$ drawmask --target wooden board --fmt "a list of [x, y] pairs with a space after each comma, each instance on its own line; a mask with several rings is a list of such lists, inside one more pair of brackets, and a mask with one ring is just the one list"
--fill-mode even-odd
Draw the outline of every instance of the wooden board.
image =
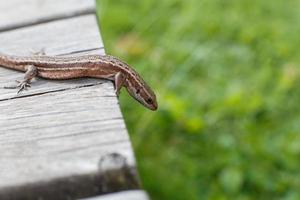
[[[80, 79], [60, 81], [37, 79], [29, 90], [17, 96], [15, 90], [0, 89], [0, 200], [53, 199], [74, 199], [88, 197], [116, 191], [139, 188], [139, 181], [136, 174], [134, 156], [119, 105], [111, 82], [98, 79]], [[93, 9], [93, 1], [87, 0], [29, 0], [25, 2], [21, 0], [13, 0], [0, 3], [0, 30], [6, 30], [0, 33], [0, 52], [8, 54], [29, 55], [42, 49], [49, 55], [100, 54], [104, 54], [103, 44], [98, 29], [95, 14], [84, 14]], [[0, 87], [11, 84], [23, 77], [23, 73], [11, 70], [0, 68]], [[19, 13], [23, 8], [30, 16], [19, 17]], [[40, 6], [34, 4], [43, 4], [49, 10], [45, 13]], [[13, 6], [16, 10], [8, 9]]]
[[[48, 187], [47, 183], [45, 186], [39, 183], [47, 182], [55, 182], [59, 179], [69, 179], [78, 184], [88, 184], [82, 181], [82, 176], [92, 177], [94, 180], [99, 174], [99, 162], [102, 156], [112, 153], [118, 153], [125, 157], [129, 166], [134, 166], [134, 158], [121, 114], [118, 108], [118, 102], [112, 93], [113, 89], [109, 84], [105, 84], [52, 93], [4, 101], [0, 102], [0, 150], [1, 154], [0, 159], [0, 199], [4, 199], [7, 194], [13, 195], [18, 188], [28, 187], [32, 187], [27, 194], [22, 191], [22, 195], [29, 195], [28, 200], [32, 192], [39, 193], [38, 187]], [[62, 194], [60, 188], [56, 188], [56, 199], [64, 199]], [[99, 186], [94, 194], [101, 193], [102, 189], [99, 181]], [[75, 197], [79, 197], [85, 194], [84, 190], [82, 193], [72, 194]], [[65, 186], [64, 190], [69, 187], [75, 187], [71, 185]], [[58, 184], [51, 187], [58, 187]]]
[[131, 190], [129, 191], [119, 192], [117, 193], [105, 195], [100, 196], [91, 198], [81, 199], [82, 200], [147, 200], [149, 199], [147, 194], [144, 192], [140, 190]]
[[21, 27], [35, 24], [54, 20], [69, 17], [85, 14], [93, 12], [95, 8], [94, 4], [95, 4], [94, 0], [61, 0], [63, 1], [53, 0], [2, 0], [0, 3], [0, 10], [1, 8], [0, 17], [0, 31], [14, 29], [18, 27]]
[[[64, 20], [54, 21], [54, 22], [42, 24], [0, 33], [0, 51], [5, 54], [26, 55], [30, 55], [34, 52], [37, 52], [44, 48], [46, 55], [57, 55], [74, 54], [79, 52], [88, 54], [104, 54], [103, 44], [97, 27], [97, 21], [95, 15], [86, 15]], [[65, 81], [55, 81], [40, 79], [35, 82], [34, 81], [31, 89], [22, 93], [17, 96], [15, 90], [0, 89], [0, 102], [2, 100], [19, 97], [37, 94], [54, 91], [59, 91], [72, 88], [80, 87], [93, 84], [98, 84], [103, 82], [103, 80], [97, 79], [81, 79]], [[16, 80], [21, 80], [24, 75], [23, 73], [1, 68], [0, 73], [0, 88], [2, 88], [7, 85], [14, 85]]]
[[[0, 172], [0, 188], [28, 183], [32, 183], [46, 179], [55, 178], [59, 176], [73, 175], [97, 171], [100, 157], [106, 153], [117, 152], [121, 154], [127, 155], [128, 160], [132, 165], [134, 163], [130, 145], [121, 114], [118, 108], [118, 103], [112, 92], [112, 88], [105, 83], [106, 86], [98, 85], [86, 88], [80, 88], [61, 92], [51, 93], [6, 101], [2, 101], [0, 105], [0, 153], [1, 151], [0, 162], [1, 169]], [[53, 167], [49, 163], [55, 164]], [[25, 166], [21, 168], [18, 166]]]

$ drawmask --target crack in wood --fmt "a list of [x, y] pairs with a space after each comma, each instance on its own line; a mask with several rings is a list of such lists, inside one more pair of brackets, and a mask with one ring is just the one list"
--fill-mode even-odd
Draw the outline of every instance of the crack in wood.
[[[13, 97], [0, 99], [0, 102], [10, 100], [23, 98], [27, 97], [40, 96], [45, 94], [61, 92], [64, 91], [77, 89], [99, 85], [103, 84], [104, 82], [93, 83], [82, 85], [66, 88], [56, 89], [51, 90], [42, 92], [38, 92], [33, 94], [26, 94], [19, 96], [15, 96]], [[116, 97], [116, 95], [103, 95], [105, 96], [100, 96], [103, 97]]]

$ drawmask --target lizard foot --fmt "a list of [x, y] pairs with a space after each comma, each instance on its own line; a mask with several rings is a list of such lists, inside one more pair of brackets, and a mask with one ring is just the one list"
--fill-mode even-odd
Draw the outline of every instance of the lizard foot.
[[31, 54], [35, 56], [45, 56], [46, 55], [45, 48], [43, 48], [38, 51], [30, 50]]
[[30, 83], [28, 81], [24, 80], [25, 81], [15, 81], [18, 83], [17, 88], [19, 88], [18, 92], [16, 93], [18, 94], [24, 90], [26, 90], [31, 87]]
[[115, 92], [118, 99], [120, 94], [120, 89], [119, 91], [115, 90]]
[[15, 89], [19, 88], [18, 92], [16, 93], [18, 94], [24, 90], [26, 90], [31, 87], [30, 83], [27, 81], [26, 80], [22, 81], [17, 81], [16, 79], [17, 85], [13, 86], [4, 86], [4, 89]]

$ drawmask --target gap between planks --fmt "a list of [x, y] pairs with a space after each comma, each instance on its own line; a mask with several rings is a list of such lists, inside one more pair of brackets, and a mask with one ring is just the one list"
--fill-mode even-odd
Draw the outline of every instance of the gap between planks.
[[[69, 0], [59, 1], [55, 2], [55, 0], [26, 0], [26, 2], [19, 0], [10, 0], [8, 1], [0, 1], [0, 32], [12, 30], [20, 28], [49, 22], [57, 20], [70, 18], [83, 15], [91, 14], [95, 13], [95, 0]], [[22, 17], [19, 16], [22, 15]]]

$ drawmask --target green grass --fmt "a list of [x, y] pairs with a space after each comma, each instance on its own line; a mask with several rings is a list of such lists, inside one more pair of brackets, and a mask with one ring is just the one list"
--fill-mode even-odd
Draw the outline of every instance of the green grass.
[[153, 0], [132, 1], [126, 0], [99, 0], [97, 4], [103, 38], [108, 53], [122, 58], [135, 67], [158, 94], [159, 110], [155, 112], [148, 111], [133, 100], [123, 91], [120, 98], [121, 105], [138, 160], [138, 166], [144, 187], [150, 194], [153, 200], [240, 199], [274, 199], [287, 200], [300, 199], [300, 68], [300, 14], [299, 10], [300, 0], [166, 0], [157, 1]]

